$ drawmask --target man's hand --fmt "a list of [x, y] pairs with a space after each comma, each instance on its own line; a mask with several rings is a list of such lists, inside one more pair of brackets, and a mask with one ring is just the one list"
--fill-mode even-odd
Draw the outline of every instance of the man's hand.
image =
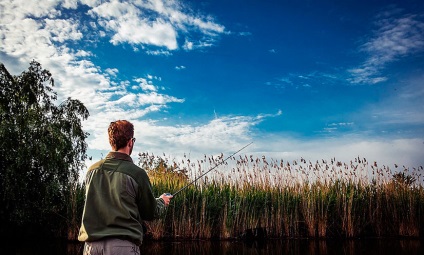
[[161, 195], [160, 198], [162, 198], [164, 200], [165, 206], [168, 206], [170, 202], [170, 201], [173, 197], [172, 194], [168, 193], [165, 193]]

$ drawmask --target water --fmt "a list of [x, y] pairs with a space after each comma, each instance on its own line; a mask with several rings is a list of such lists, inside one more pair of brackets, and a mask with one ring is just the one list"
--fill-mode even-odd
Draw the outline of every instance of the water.
[[[238, 241], [192, 241], [170, 242], [145, 242], [141, 248], [141, 254], [185, 255], [210, 254], [274, 254], [305, 255], [314, 254], [321, 255], [325, 254], [368, 255], [382, 254], [387, 255], [393, 254], [424, 255], [424, 239], [409, 240], [401, 239], [371, 239], [349, 240], [328, 239], [326, 240], [315, 240], [297, 239], [295, 240], [272, 240], [259, 242], [257, 241], [246, 242]], [[74, 255], [81, 255], [83, 245], [79, 243], [54, 242], [50, 243], [26, 241], [22, 243], [16, 242], [2, 243], [2, 247], [1, 254], [32, 255], [51, 255], [55, 254]]]
[[353, 255], [382, 254], [386, 255], [391, 254], [409, 254], [407, 255], [417, 254], [424, 255], [424, 240], [405, 240], [391, 239], [377, 240], [352, 240], [348, 241], [344, 240], [277, 240], [262, 242], [168, 242], [170, 243], [162, 242], [148, 244], [142, 247], [141, 254], [183, 255], [190, 254], [245, 254], [287, 254], [294, 255], [325, 254], [342, 254]]

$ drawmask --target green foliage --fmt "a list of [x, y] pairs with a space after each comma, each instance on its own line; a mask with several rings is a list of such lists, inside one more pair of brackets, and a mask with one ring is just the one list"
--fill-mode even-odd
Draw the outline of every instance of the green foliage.
[[57, 100], [57, 94], [53, 91], [54, 81], [50, 72], [44, 69], [36, 61], [32, 61], [28, 69], [18, 76], [11, 76], [4, 65], [0, 63], [0, 197], [2, 205], [0, 213], [0, 222], [13, 226], [57, 224], [53, 219], [67, 219], [67, 208], [71, 195], [71, 188], [78, 180], [78, 173], [82, 169], [86, 154], [87, 145], [85, 141], [88, 134], [82, 130], [81, 121], [88, 118], [89, 112], [80, 101], [69, 98], [57, 106], [53, 103]]

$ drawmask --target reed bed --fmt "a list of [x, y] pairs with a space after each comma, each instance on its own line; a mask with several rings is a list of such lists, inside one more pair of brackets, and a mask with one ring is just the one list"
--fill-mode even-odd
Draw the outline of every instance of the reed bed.
[[[357, 158], [347, 163], [340, 162], [334, 159], [311, 162], [304, 159], [289, 162], [281, 160], [268, 159], [264, 156], [259, 157], [245, 155], [231, 158], [219, 167], [174, 197], [167, 211], [159, 220], [146, 223], [149, 236], [154, 239], [223, 239], [264, 237], [269, 238], [317, 238], [340, 237], [348, 238], [367, 237], [422, 237], [424, 232], [424, 191], [422, 183], [423, 166], [411, 169], [394, 165], [394, 169], [384, 166], [378, 166], [376, 162], [369, 162], [363, 158]], [[144, 153], [139, 155], [139, 165], [147, 170], [152, 182], [155, 194], [177, 191], [192, 180], [223, 160], [223, 155], [205, 157], [194, 161], [185, 157], [180, 160]]]

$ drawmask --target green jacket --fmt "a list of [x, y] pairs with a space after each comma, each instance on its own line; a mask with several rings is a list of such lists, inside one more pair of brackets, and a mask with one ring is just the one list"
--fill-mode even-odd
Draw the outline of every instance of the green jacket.
[[106, 158], [96, 163], [89, 168], [86, 177], [86, 197], [82, 219], [82, 223], [79, 234], [78, 240], [83, 241], [94, 241], [108, 237], [118, 238], [130, 240], [139, 245], [143, 242], [143, 232], [142, 221], [155, 219], [164, 211], [165, 205], [162, 199], [156, 199], [152, 192], [151, 184], [146, 172], [134, 164], [130, 156], [126, 154], [117, 152], [110, 152]]

